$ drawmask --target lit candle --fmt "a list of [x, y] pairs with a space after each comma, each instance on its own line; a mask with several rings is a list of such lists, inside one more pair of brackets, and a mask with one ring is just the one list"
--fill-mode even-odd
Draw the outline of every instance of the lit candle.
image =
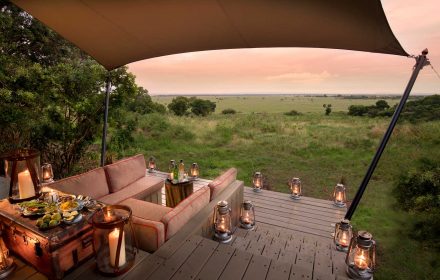
[[45, 181], [50, 179], [50, 173], [47, 171], [46, 170], [43, 174], [43, 180], [45, 180]]
[[343, 200], [342, 197], [342, 193], [341, 192], [337, 192], [336, 196], [336, 200], [339, 202], [341, 202]]
[[112, 211], [113, 210], [107, 209], [106, 213], [104, 215], [104, 220], [107, 222], [112, 221], [113, 218]]
[[[120, 231], [119, 228], [115, 228], [109, 235], [109, 242], [110, 260], [110, 264], [114, 267], [116, 263], [116, 259], [118, 240], [120, 235]], [[124, 235], [124, 231], [122, 234], [122, 238], [119, 257], [118, 267], [119, 267], [123, 266], [126, 262], [125, 242]]]
[[19, 173], [18, 174], [18, 181], [19, 195], [20, 199], [23, 199], [35, 196], [35, 191], [32, 179], [30, 173], [28, 169], [26, 169], [26, 170]]
[[347, 234], [344, 230], [344, 232], [342, 232], [341, 237], [339, 241], [340, 245], [344, 246], [348, 246], [348, 241]]
[[298, 185], [294, 185], [293, 190], [293, 192], [296, 196], [299, 192], [299, 188]]
[[356, 266], [360, 269], [367, 269], [368, 267], [368, 263], [367, 258], [364, 253], [364, 250], [360, 249], [358, 249], [359, 251], [356, 255], [354, 259], [354, 262]]

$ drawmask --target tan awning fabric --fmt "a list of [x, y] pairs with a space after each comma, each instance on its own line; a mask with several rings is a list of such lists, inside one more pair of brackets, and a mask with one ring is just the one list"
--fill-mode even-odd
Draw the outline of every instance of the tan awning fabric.
[[279, 47], [304, 47], [345, 49], [408, 56], [392, 33], [379, 0], [186, 0], [13, 0], [14, 3], [35, 17], [93, 57], [108, 69], [113, 69], [131, 62], [154, 57], [186, 52], [221, 49]]

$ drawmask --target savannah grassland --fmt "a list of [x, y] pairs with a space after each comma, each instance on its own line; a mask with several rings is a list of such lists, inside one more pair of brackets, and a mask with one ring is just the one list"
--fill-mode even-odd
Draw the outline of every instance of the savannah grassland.
[[[226, 97], [209, 97], [218, 103], [216, 113], [207, 117], [178, 117], [170, 115], [145, 115], [140, 121], [140, 128], [135, 134], [135, 143], [124, 154], [142, 153], [147, 157], [152, 154], [157, 158], [159, 169], [166, 170], [170, 159], [184, 159], [186, 163], [199, 162], [203, 177], [213, 178], [228, 167], [238, 167], [238, 179], [243, 180], [249, 186], [252, 173], [259, 170], [265, 175], [267, 187], [280, 192], [287, 192], [287, 180], [293, 176], [301, 177], [305, 195], [329, 200], [332, 187], [344, 176], [349, 189], [349, 198], [353, 197], [359, 185], [389, 122], [389, 118], [351, 117], [346, 114], [348, 106], [352, 104], [373, 104], [376, 100], [345, 99], [333, 97], [244, 96]], [[440, 256], [419, 242], [412, 240], [408, 236], [414, 222], [414, 216], [397, 209], [392, 193], [398, 175], [417, 166], [417, 160], [423, 157], [436, 158], [440, 157], [440, 122], [429, 122], [414, 124], [400, 121], [376, 170], [359, 207], [353, 218], [355, 229], [365, 229], [373, 233], [378, 245], [378, 270], [374, 279], [440, 279]], [[323, 103], [332, 104], [333, 112], [328, 116], [324, 115]], [[223, 115], [219, 113], [226, 108], [232, 108], [240, 112], [234, 115]], [[293, 109], [302, 112], [301, 116], [287, 116], [282, 114]], [[171, 97], [152, 97], [156, 101], [166, 104], [170, 102]], [[391, 106], [397, 103], [398, 99], [387, 99]]]

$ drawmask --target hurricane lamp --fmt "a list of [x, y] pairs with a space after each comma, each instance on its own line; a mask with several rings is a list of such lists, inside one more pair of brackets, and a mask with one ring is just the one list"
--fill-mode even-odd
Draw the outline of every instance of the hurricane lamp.
[[289, 182], [289, 186], [291, 193], [291, 198], [297, 200], [301, 198], [302, 192], [302, 184], [300, 179], [296, 177], [293, 177]]
[[2, 156], [5, 160], [5, 174], [10, 178], [9, 199], [11, 203], [15, 203], [33, 199], [40, 195], [40, 180], [39, 176], [40, 172], [40, 152], [34, 149], [20, 149], [18, 150], [12, 151]]
[[351, 279], [362, 280], [369, 280], [373, 279], [373, 274], [375, 267], [375, 259], [376, 249], [375, 242], [372, 236], [369, 232], [365, 231], [359, 231], [356, 236], [353, 237], [350, 243], [346, 258], [347, 270], [347, 274]]
[[339, 183], [335, 186], [333, 194], [334, 201], [334, 205], [338, 207], [342, 208], [346, 206], [346, 187], [342, 184]]
[[176, 164], [175, 160], [170, 160], [169, 166], [168, 169], [169, 173], [168, 177], [170, 181], [172, 181], [178, 178], [174, 178], [174, 173], [176, 165]]
[[348, 250], [349, 244], [351, 240], [353, 235], [352, 231], [352, 227], [349, 220], [345, 219], [344, 219], [337, 223], [336, 222], [334, 236], [334, 241], [336, 248], [338, 251], [347, 252]]
[[132, 224], [132, 211], [128, 206], [120, 205], [104, 206], [101, 210], [95, 212], [92, 217], [92, 223], [94, 231], [93, 240], [93, 245], [98, 271], [106, 276], [115, 276], [120, 275], [126, 272], [133, 266], [138, 249], [137, 243]]
[[199, 167], [197, 163], [192, 163], [191, 167], [190, 168], [190, 177], [194, 179], [197, 179], [199, 176], [200, 172]]
[[214, 236], [216, 240], [222, 243], [229, 243], [232, 239], [232, 228], [231, 213], [231, 209], [230, 209], [227, 201], [219, 201], [216, 206], [214, 210], [213, 220], [214, 230]]
[[263, 187], [263, 174], [262, 176], [261, 172], [255, 172], [253, 176], [252, 182], [253, 184], [253, 191], [256, 192], [261, 192], [261, 191]]
[[2, 237], [2, 232], [0, 229], [0, 279], [5, 279], [13, 272], [16, 267], [16, 266], [13, 260], [9, 255], [9, 251], [5, 245], [5, 244]]
[[148, 171], [149, 173], [153, 173], [156, 169], [156, 160], [152, 155], [149, 159], [148, 164]]
[[54, 182], [54, 177], [53, 172], [52, 165], [48, 163], [46, 163], [41, 166], [42, 180], [43, 183], [50, 183]]
[[252, 202], [248, 200], [247, 200], [242, 203], [240, 214], [240, 227], [245, 229], [250, 230], [254, 229], [255, 225], [255, 213], [254, 206]]

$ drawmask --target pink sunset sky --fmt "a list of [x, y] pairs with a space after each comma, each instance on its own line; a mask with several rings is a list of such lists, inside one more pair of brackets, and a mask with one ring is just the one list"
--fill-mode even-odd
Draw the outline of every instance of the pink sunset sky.
[[[136, 75], [138, 84], [149, 90], [151, 95], [172, 94], [223, 94], [246, 93], [337, 93], [402, 94], [410, 75], [414, 59], [397, 56], [340, 50], [295, 48], [273, 48], [271, 49], [249, 49], [210, 51], [174, 55], [146, 60], [130, 64], [128, 69]], [[435, 68], [440, 72], [440, 0], [417, 1], [413, 0], [381, 0], [386, 14], [393, 31], [405, 50], [411, 54], [418, 54], [425, 48], [429, 49], [429, 58]], [[423, 69], [413, 89], [413, 94], [440, 94], [440, 79], [429, 66]]]

